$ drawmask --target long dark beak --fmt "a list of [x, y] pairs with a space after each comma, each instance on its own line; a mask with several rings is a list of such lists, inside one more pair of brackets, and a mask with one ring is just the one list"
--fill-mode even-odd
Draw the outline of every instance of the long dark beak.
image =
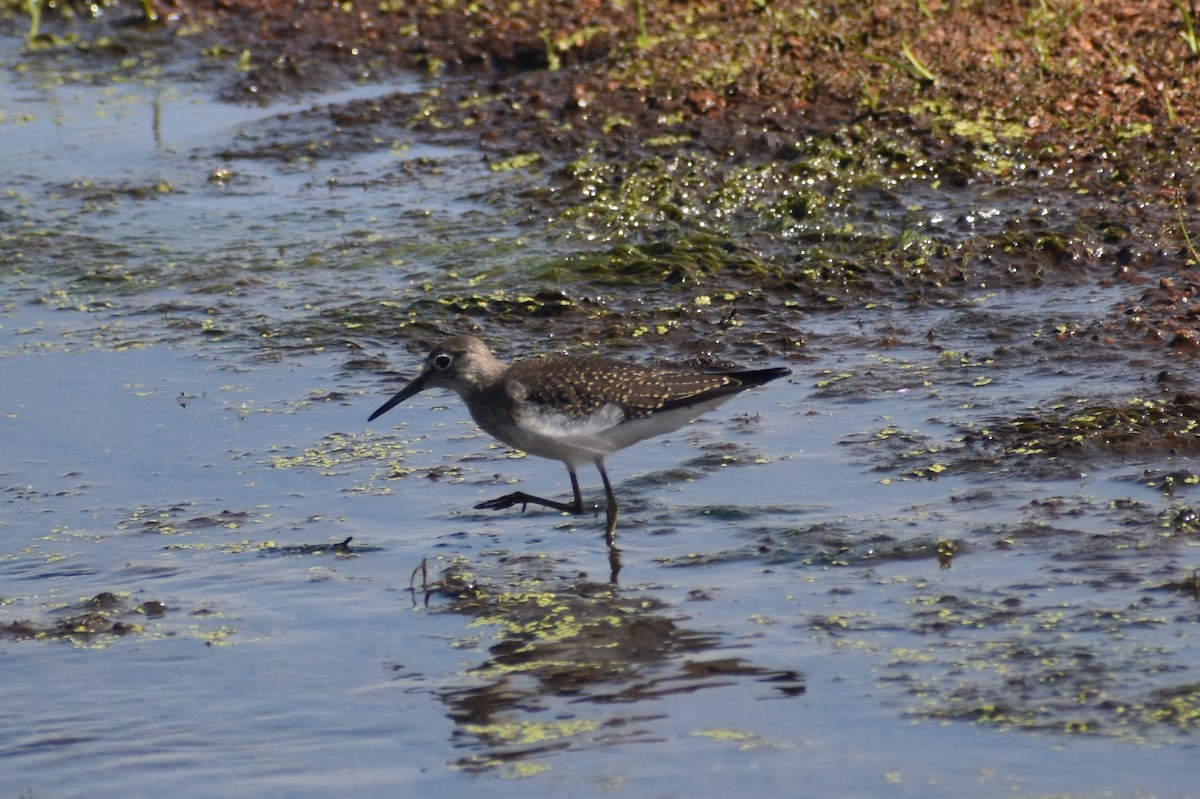
[[418, 393], [425, 388], [427, 375], [424, 372], [413, 380], [405, 387], [370, 415], [368, 422], [372, 421], [402, 402]]

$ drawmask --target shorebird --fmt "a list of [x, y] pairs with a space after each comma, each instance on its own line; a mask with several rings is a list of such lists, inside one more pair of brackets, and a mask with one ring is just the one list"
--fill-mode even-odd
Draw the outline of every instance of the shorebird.
[[521, 360], [508, 366], [495, 358], [483, 341], [471, 336], [456, 336], [439, 343], [426, 358], [420, 374], [369, 416], [369, 422], [425, 389], [438, 387], [452, 390], [463, 400], [477, 426], [513, 449], [565, 463], [570, 479], [574, 499], [569, 503], [537, 497], [520, 491], [475, 505], [475, 509], [499, 509], [536, 504], [567, 513], [582, 514], [585, 510], [577, 476], [578, 467], [589, 462], [598, 469], [606, 494], [606, 544], [615, 551], [615, 532], [619, 509], [605, 466], [603, 457], [648, 438], [674, 431], [743, 391], [791, 374], [787, 368], [721, 372], [682, 371], [637, 365], [599, 357], [555, 355]]

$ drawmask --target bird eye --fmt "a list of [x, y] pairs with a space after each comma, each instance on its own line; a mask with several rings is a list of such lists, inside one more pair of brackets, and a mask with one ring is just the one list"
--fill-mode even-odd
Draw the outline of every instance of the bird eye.
[[440, 354], [435, 357], [433, 364], [438, 371], [443, 371], [449, 368], [453, 360], [451, 356], [447, 354]]

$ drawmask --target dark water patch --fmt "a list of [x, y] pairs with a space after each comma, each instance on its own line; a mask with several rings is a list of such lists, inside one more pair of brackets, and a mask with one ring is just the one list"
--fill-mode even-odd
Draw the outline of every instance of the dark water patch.
[[[686, 461], [684, 466], [702, 473], [730, 467], [749, 466], [768, 462], [768, 459], [752, 446], [739, 442], [729, 441], [703, 443], [697, 448], [701, 454]], [[752, 426], [754, 422], [743, 419], [740, 423], [744, 431], [747, 426]]]
[[196, 532], [216, 527], [237, 528], [249, 521], [261, 517], [249, 511], [237, 511], [223, 510], [214, 515], [201, 515], [182, 518], [196, 503], [188, 502], [176, 504], [164, 509], [140, 507], [133, 510], [118, 524], [118, 529], [136, 529], [141, 532], [159, 535], [173, 535], [181, 533]]
[[1116, 317], [1097, 327], [1101, 333], [1118, 341], [1136, 346], [1165, 347], [1185, 357], [1193, 357], [1200, 348], [1200, 335], [1197, 331], [1200, 321], [1196, 304], [1200, 283], [1185, 270], [1171, 271], [1156, 281], [1137, 281], [1143, 284], [1118, 307]]
[[1187, 456], [1195, 453], [1200, 445], [1197, 428], [1197, 399], [1189, 393], [1160, 398], [1132, 397], [1120, 405], [1085, 405], [1086, 399], [1078, 398], [1057, 403], [1043, 415], [981, 421], [962, 431], [961, 444], [948, 450], [944, 456], [952, 467], [963, 457], [969, 468], [998, 468], [1008, 471], [1047, 475], [1089, 471], [1094, 462], [1168, 456]]
[[161, 601], [150, 599], [135, 602], [129, 593], [102, 592], [85, 601], [65, 607], [55, 608], [49, 619], [35, 620], [21, 619], [0, 623], [0, 635], [15, 640], [62, 640], [80, 647], [98, 648], [108, 645], [116, 639], [128, 636], [141, 636], [149, 634], [143, 623], [162, 619], [171, 609]]
[[[73, 578], [91, 576], [99, 573], [99, 569], [91, 565], [63, 565], [58, 562], [65, 556], [60, 553], [54, 552], [42, 553], [42, 559], [24, 557], [22, 562], [9, 567], [7, 571], [21, 579], [34, 580], [55, 580], [65, 578]], [[34, 555], [39, 553], [28, 551], [24, 555]]]
[[[338, 558], [346, 558], [379, 551], [379, 547], [361, 543], [353, 544], [354, 536], [320, 543], [281, 543], [280, 539], [286, 539], [307, 532], [309, 528], [326, 526], [330, 521], [319, 515], [300, 521], [281, 524], [273, 520], [274, 513], [259, 509], [248, 511], [222, 510], [210, 515], [195, 515], [195, 503], [187, 502], [164, 508], [139, 507], [128, 513], [117, 525], [117, 529], [135, 531], [142, 534], [185, 539], [164, 544], [164, 551], [181, 553], [215, 551], [226, 555], [250, 552], [261, 555], [299, 556], [310, 555], [331, 555]], [[242, 534], [250, 528], [272, 538], [232, 540], [222, 533]]]
[[380, 551], [380, 547], [362, 544], [352, 545], [353, 537], [348, 537], [343, 540], [331, 543], [315, 544], [296, 544], [284, 545], [272, 544], [258, 547], [258, 553], [264, 555], [278, 555], [287, 557], [319, 555], [331, 555], [337, 558], [348, 558]]
[[1166, 497], [1173, 497], [1179, 495], [1187, 495], [1195, 486], [1200, 485], [1200, 475], [1189, 469], [1178, 469], [1170, 470], [1150, 467], [1143, 469], [1137, 473], [1116, 476], [1115, 480], [1133, 485], [1154, 489]]
[[754, 525], [743, 526], [737, 537], [750, 540], [743, 547], [719, 552], [694, 553], [675, 559], [663, 561], [665, 565], [694, 566], [750, 560], [764, 563], [769, 566], [814, 567], [821, 569], [841, 567], [862, 567], [876, 562], [880, 564], [914, 560], [935, 560], [943, 567], [949, 567], [954, 556], [970, 550], [963, 541], [912, 534], [902, 537], [880, 530], [869, 530], [854, 519], [817, 523], [802, 527], [766, 527]]

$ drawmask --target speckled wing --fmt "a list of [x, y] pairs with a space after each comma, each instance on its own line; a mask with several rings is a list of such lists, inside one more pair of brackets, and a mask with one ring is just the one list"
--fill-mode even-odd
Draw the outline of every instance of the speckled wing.
[[498, 401], [508, 413], [492, 412], [490, 404], [472, 411], [482, 428], [509, 445], [532, 454], [564, 461], [570, 468], [599, 458], [651, 437], [671, 432], [725, 401], [739, 391], [789, 373], [787, 369], [711, 374], [681, 372], [649, 368], [600, 358], [556, 356], [515, 363], [506, 372]]
[[[642, 418], [660, 412], [720, 398], [765, 381], [752, 378], [761, 372], [710, 374], [654, 369], [601, 358], [557, 356], [516, 363], [510, 368], [507, 378], [523, 387], [526, 400], [550, 411], [578, 418], [586, 417], [608, 406], [617, 406], [628, 419]], [[780, 376], [787, 370], [761, 370]]]

